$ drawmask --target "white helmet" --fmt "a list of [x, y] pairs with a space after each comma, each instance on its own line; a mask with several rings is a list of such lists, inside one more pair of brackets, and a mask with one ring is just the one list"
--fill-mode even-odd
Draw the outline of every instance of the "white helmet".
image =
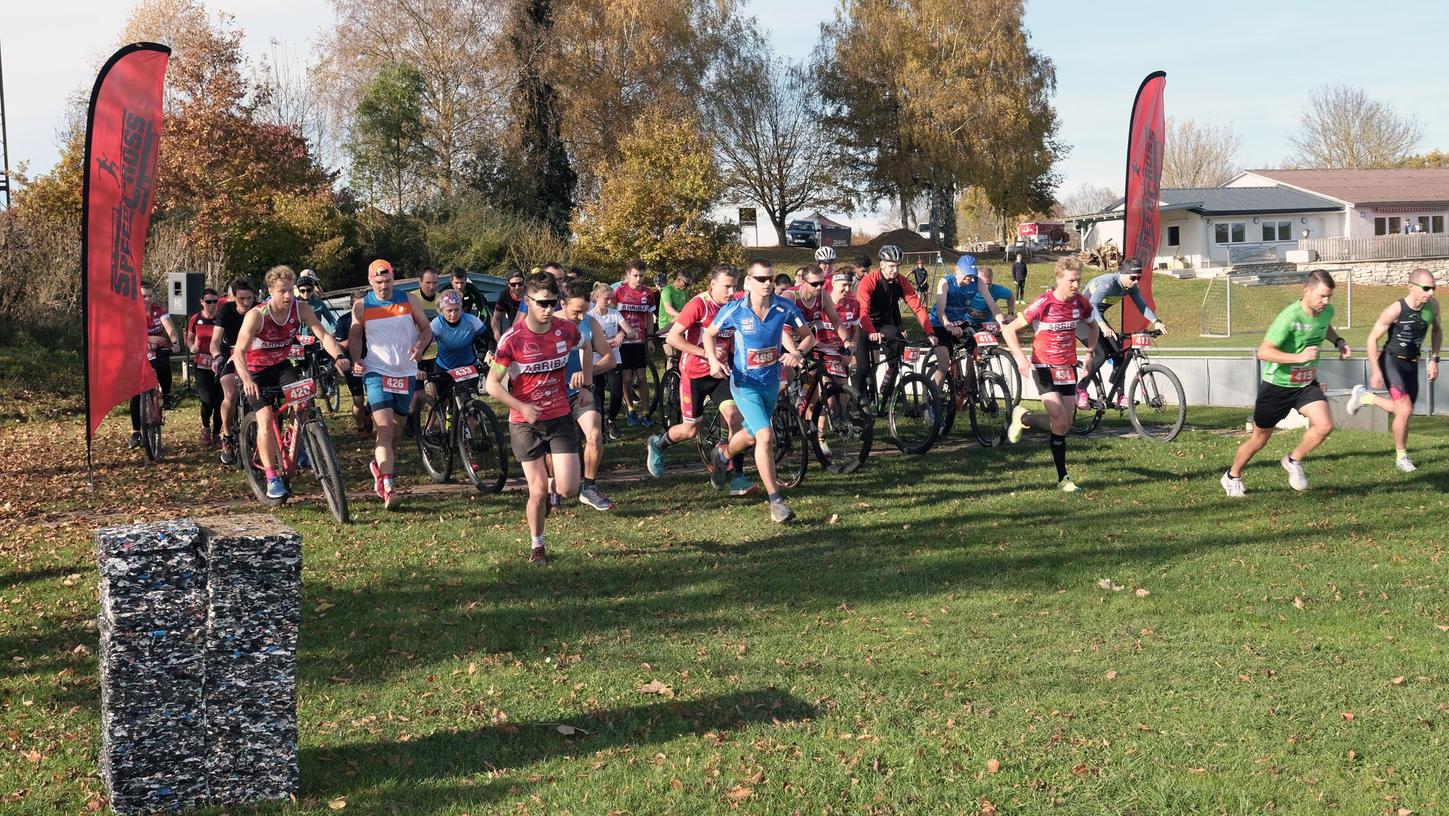
[[817, 262], [833, 262], [837, 259], [837, 254], [833, 247], [827, 246], [822, 246], [816, 250], [814, 257]]

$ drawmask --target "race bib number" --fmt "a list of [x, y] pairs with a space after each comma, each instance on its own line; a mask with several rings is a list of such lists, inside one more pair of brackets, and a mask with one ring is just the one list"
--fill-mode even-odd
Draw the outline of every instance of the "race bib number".
[[304, 347], [300, 345], [292, 345], [289, 350], [288, 359], [294, 361], [299, 361], [304, 359], [305, 353]]
[[317, 342], [317, 337], [310, 335], [303, 335], [296, 338], [298, 344], [302, 346], [311, 346]]
[[209, 354], [198, 354], [196, 357], [196, 363], [199, 367], [206, 368], [211, 368], [215, 362], [215, 358]]
[[846, 366], [843, 360], [837, 357], [827, 357], [824, 362], [825, 369], [828, 374], [835, 377], [847, 377], [847, 372]]
[[1296, 385], [1306, 385], [1310, 384], [1315, 380], [1316, 374], [1316, 365], [1314, 366], [1291, 367], [1290, 372], [1290, 383]]
[[392, 394], [407, 395], [411, 394], [411, 378], [403, 377], [396, 377], [384, 376], [382, 379], [382, 385], [384, 392]]
[[148, 347], [147, 352], [146, 358], [148, 362], [153, 361], [157, 357], [153, 348]]
[[975, 333], [974, 337], [978, 346], [996, 346], [998, 342], [995, 334], [989, 331], [981, 331]]
[[1149, 347], [1152, 343], [1152, 335], [1148, 333], [1135, 333], [1130, 336], [1129, 341], [1129, 347], [1144, 348]]
[[910, 364], [914, 363], [921, 359], [922, 353], [920, 348], [907, 346], [903, 349], [902, 358], [905, 363]]
[[479, 374], [477, 367], [471, 365], [447, 370], [452, 379], [457, 382], [463, 382], [469, 380], [478, 378]]
[[746, 354], [747, 367], [750, 369], [766, 368], [776, 363], [779, 357], [779, 349], [773, 347], [764, 349], [747, 349]]
[[995, 334], [1001, 331], [1000, 326], [997, 322], [989, 321], [981, 324], [983, 331]]
[[1053, 385], [1067, 385], [1076, 384], [1078, 380], [1077, 370], [1074, 365], [1055, 365], [1050, 368]]
[[310, 377], [282, 387], [284, 401], [288, 404], [293, 404], [309, 399], [315, 395], [316, 391], [315, 383]]

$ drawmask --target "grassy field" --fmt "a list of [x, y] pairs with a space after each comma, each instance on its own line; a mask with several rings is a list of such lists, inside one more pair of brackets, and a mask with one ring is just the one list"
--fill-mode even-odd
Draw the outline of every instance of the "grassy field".
[[[300, 688], [302, 786], [297, 803], [240, 812], [427, 814], [633, 814], [1437, 813], [1449, 806], [1446, 749], [1444, 512], [1449, 508], [1449, 421], [1416, 419], [1412, 444], [1422, 470], [1409, 478], [1393, 471], [1388, 436], [1340, 431], [1307, 465], [1313, 490], [1295, 495], [1275, 463], [1298, 434], [1275, 441], [1247, 472], [1248, 497], [1228, 501], [1215, 482], [1235, 447], [1245, 411], [1193, 409], [1189, 432], [1165, 447], [1110, 435], [1070, 442], [1072, 472], [1086, 495], [1059, 495], [1041, 438], [1002, 450], [951, 445], [924, 457], [876, 456], [854, 477], [811, 473], [790, 497], [800, 521], [773, 527], [759, 499], [734, 500], [710, 490], [690, 450], [675, 449], [664, 481], [641, 480], [642, 433], [610, 445], [604, 487], [620, 505], [607, 515], [575, 505], [548, 521], [552, 566], [529, 567], [520, 492], [482, 498], [460, 488], [421, 489], [412, 451], [404, 451], [404, 483], [416, 488], [399, 513], [385, 513], [365, 494], [364, 441], [334, 422], [356, 498], [353, 525], [340, 527], [308, 496], [276, 514], [305, 536]], [[0, 813], [79, 813], [105, 805], [95, 766], [99, 740], [92, 528], [106, 522], [254, 509], [240, 478], [194, 446], [195, 401], [171, 416], [172, 459], [152, 468], [124, 449], [125, 416], [112, 416], [98, 439], [99, 493], [84, 491], [79, 419], [0, 425], [5, 525], [0, 541]]]

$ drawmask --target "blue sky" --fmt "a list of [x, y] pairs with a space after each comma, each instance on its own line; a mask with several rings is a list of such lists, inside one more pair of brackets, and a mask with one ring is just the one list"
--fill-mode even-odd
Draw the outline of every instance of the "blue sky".
[[[1154, 69], [1167, 70], [1167, 114], [1233, 126], [1244, 139], [1239, 161], [1248, 168], [1274, 165], [1286, 158], [1304, 100], [1314, 87], [1328, 83], [1353, 83], [1401, 111], [1418, 115], [1425, 129], [1420, 149], [1449, 148], [1449, 104], [1442, 84], [1449, 65], [1443, 38], [1449, 27], [1449, 4], [1379, 5], [1361, 2], [1249, 2], [1226, 0], [1192, 6], [1118, 1], [1034, 0], [1028, 4], [1027, 25], [1034, 47], [1054, 60], [1059, 81], [1055, 101], [1061, 121], [1060, 138], [1073, 149], [1061, 165], [1063, 195], [1087, 182], [1121, 188], [1128, 109], [1141, 78]], [[32, 172], [50, 168], [58, 153], [55, 135], [70, 93], [88, 87], [127, 16], [128, 3], [101, 0], [7, 3], [0, 35], [4, 59], [11, 167], [29, 160]], [[264, 55], [275, 38], [288, 50], [302, 51], [332, 17], [328, 0], [211, 0], [207, 7], [232, 13], [246, 33], [250, 53]], [[833, 17], [837, 0], [752, 1], [748, 5], [781, 53], [802, 59], [814, 48], [820, 23]]]

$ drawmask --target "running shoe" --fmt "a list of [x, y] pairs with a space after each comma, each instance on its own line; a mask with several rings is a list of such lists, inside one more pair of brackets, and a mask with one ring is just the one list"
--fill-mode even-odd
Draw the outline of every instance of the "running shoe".
[[613, 509], [616, 504], [606, 496], [598, 489], [596, 485], [584, 485], [580, 491], [580, 502], [600, 511], [605, 511]]
[[751, 495], [757, 492], [758, 488], [749, 477], [742, 473], [737, 473], [730, 482], [730, 495], [736, 497]]
[[1024, 406], [1017, 405], [1013, 410], [1011, 423], [1007, 432], [1007, 438], [1009, 442], [1014, 444], [1019, 442], [1026, 427], [1024, 423], [1024, 418], [1028, 412]]
[[562, 509], [563, 504], [561, 495], [556, 492], [550, 491], [548, 499], [548, 509], [551, 511]]
[[640, 419], [634, 410], [628, 410], [626, 416], [626, 422], [631, 427], [638, 427], [640, 424]]
[[1395, 465], [1398, 470], [1405, 473], [1410, 473], [1414, 472], [1418, 469], [1408, 456], [1406, 455], [1396, 459]]
[[212, 436], [209, 430], [203, 427], [200, 432], [199, 439], [200, 444], [204, 447], [210, 447], [212, 444]]
[[1070, 477], [1063, 477], [1059, 482], [1059, 490], [1064, 493], [1075, 493], [1080, 492], [1080, 489]]
[[1295, 462], [1286, 454], [1280, 463], [1283, 468], [1288, 474], [1290, 487], [1297, 491], [1306, 491], [1309, 485], [1301, 462]]
[[647, 416], [640, 416], [638, 420], [639, 427], [648, 428], [655, 426], [653, 420]]
[[1114, 404], [1117, 409], [1125, 409], [1127, 406], [1125, 394], [1118, 394], [1115, 399]]
[[664, 458], [664, 451], [659, 448], [658, 444], [661, 440], [661, 435], [653, 435], [647, 440], [646, 469], [650, 476], [657, 478], [661, 478], [664, 472], [665, 465]]
[[1241, 477], [1234, 478], [1226, 470], [1220, 479], [1220, 483], [1228, 497], [1243, 497], [1246, 493], [1245, 486]]
[[533, 547], [531, 553], [529, 560], [529, 564], [542, 566], [549, 564], [549, 559], [544, 546]]
[[730, 466], [726, 445], [722, 443], [715, 447], [713, 455], [713, 461], [710, 471], [710, 481], [715, 490], [722, 490], [726, 486]]
[[383, 487], [383, 479], [377, 462], [374, 460], [369, 462], [369, 469], [374, 478], [374, 489], [377, 496], [386, 502], [386, 496]]
[[1084, 388], [1079, 388], [1076, 395], [1076, 407], [1080, 410], [1086, 410], [1089, 406], [1089, 400], [1087, 392]]
[[1349, 397], [1346, 409], [1349, 415], [1354, 415], [1364, 406], [1362, 399], [1368, 390], [1364, 385], [1359, 384], [1354, 386]]
[[774, 523], [784, 523], [792, 520], [795, 516], [794, 512], [783, 499], [768, 502], [771, 518]]
[[618, 441], [621, 437], [621, 435], [614, 420], [610, 419], [605, 421], [605, 425], [604, 427], [605, 433], [609, 440], [614, 441]]
[[384, 476], [381, 482], [385, 509], [390, 510], [395, 509], [400, 502], [401, 496], [395, 491], [395, 482], [393, 476]]
[[282, 480], [278, 475], [267, 479], [267, 488], [266, 493], [269, 498], [276, 499], [285, 498], [288, 494], [288, 489]]
[[142, 435], [138, 432], [133, 432], [128, 443], [128, 449], [135, 449], [141, 447], [142, 443]]

